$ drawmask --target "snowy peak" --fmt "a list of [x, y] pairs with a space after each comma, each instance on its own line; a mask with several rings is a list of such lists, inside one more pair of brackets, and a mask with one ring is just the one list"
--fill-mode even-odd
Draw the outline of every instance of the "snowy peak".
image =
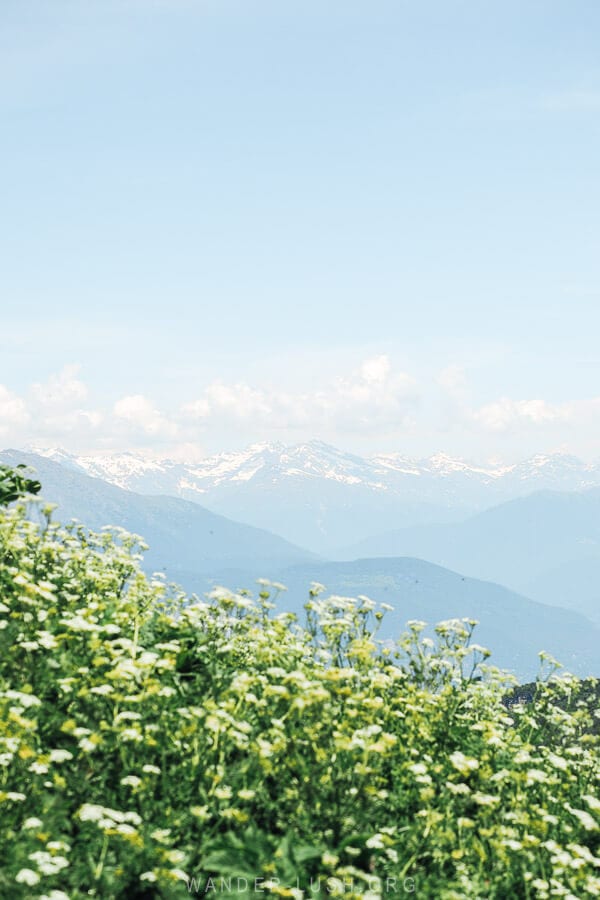
[[451, 506], [458, 504], [477, 508], [544, 488], [563, 490], [577, 490], [600, 484], [600, 466], [586, 464], [575, 457], [564, 454], [536, 455], [515, 465], [481, 465], [440, 452], [428, 458], [418, 459], [396, 453], [382, 454], [368, 458], [345, 452], [321, 441], [312, 441], [289, 446], [278, 442], [258, 442], [240, 450], [222, 452], [193, 463], [187, 463], [129, 452], [114, 454], [74, 456], [59, 448], [36, 449], [37, 453], [71, 468], [133, 491], [152, 494], [165, 493], [211, 503], [223, 492], [254, 490], [305, 486], [316, 489], [318, 485], [345, 486], [352, 492], [356, 489], [400, 499]]
[[328, 479], [339, 482], [351, 484], [362, 482], [372, 483], [374, 474], [373, 467], [369, 461], [360, 457], [340, 451], [336, 448], [319, 441], [314, 441], [294, 446], [290, 448], [282, 455], [281, 462], [282, 472], [288, 475], [302, 475]]
[[517, 477], [523, 480], [534, 480], [540, 478], [562, 479], [567, 475], [582, 477], [585, 484], [590, 477], [593, 479], [597, 476], [598, 466], [584, 463], [575, 456], [564, 454], [556, 454], [548, 455], [538, 454], [512, 467], [512, 473]]
[[67, 452], [63, 449], [58, 447], [44, 448], [39, 448], [35, 446], [26, 446], [25, 451], [44, 457], [69, 468], [81, 469], [76, 456]]

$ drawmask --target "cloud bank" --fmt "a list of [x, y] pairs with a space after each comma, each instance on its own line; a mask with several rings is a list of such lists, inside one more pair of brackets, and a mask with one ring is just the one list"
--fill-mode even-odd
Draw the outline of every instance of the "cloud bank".
[[453, 364], [423, 380], [395, 367], [386, 354], [364, 358], [352, 370], [327, 379], [310, 390], [286, 390], [283, 386], [216, 379], [200, 388], [193, 397], [177, 398], [164, 407], [145, 394], [130, 392], [112, 398], [109, 403], [97, 401], [82, 376], [81, 367], [70, 363], [42, 383], [36, 382], [20, 394], [0, 383], [0, 442], [5, 446], [59, 446], [78, 451], [140, 449], [160, 455], [166, 452], [181, 456], [205, 447], [211, 451], [266, 438], [296, 441], [318, 436], [347, 448], [359, 439], [374, 452], [399, 444], [403, 449], [428, 440], [430, 451], [443, 448], [450, 439], [464, 443], [463, 453], [469, 454], [473, 443], [493, 449], [529, 438], [533, 441], [564, 444], [565, 435], [597, 433], [600, 416], [600, 397], [556, 403], [543, 399], [502, 396], [476, 404], [464, 368]]

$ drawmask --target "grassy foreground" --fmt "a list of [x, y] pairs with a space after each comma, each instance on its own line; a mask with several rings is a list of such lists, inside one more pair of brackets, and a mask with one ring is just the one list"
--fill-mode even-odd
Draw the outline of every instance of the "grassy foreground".
[[587, 706], [577, 707], [578, 682], [568, 677], [538, 687], [534, 703], [506, 708], [502, 701], [509, 683], [503, 674], [481, 663], [487, 654], [472, 642], [473, 622], [440, 623], [436, 643], [421, 636], [422, 624], [414, 621], [393, 647], [378, 644], [375, 633], [382, 614], [368, 599], [324, 598], [315, 587], [303, 624], [270, 608], [277, 587], [264, 585], [259, 597], [217, 589], [207, 601], [192, 603], [141, 573], [137, 540], [114, 530], [97, 535], [78, 527], [60, 528], [48, 515], [35, 525], [20, 504], [0, 511], [0, 896], [14, 898], [177, 898], [193, 895], [326, 897], [531, 898], [600, 896], [599, 746]]

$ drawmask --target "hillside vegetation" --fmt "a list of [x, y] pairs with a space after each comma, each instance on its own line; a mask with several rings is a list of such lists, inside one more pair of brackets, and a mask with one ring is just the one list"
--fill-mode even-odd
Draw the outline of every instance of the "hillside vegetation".
[[510, 686], [502, 673], [484, 664], [486, 652], [472, 641], [474, 622], [452, 621], [437, 625], [435, 640], [423, 637], [423, 623], [414, 622], [394, 646], [380, 646], [376, 633], [385, 612], [366, 598], [323, 597], [315, 585], [302, 621], [276, 611], [277, 586], [264, 584], [258, 597], [217, 589], [205, 601], [191, 600], [140, 570], [141, 542], [118, 529], [92, 534], [79, 525], [62, 528], [42, 506], [40, 523], [30, 521], [22, 502], [0, 511], [0, 896], [15, 898], [175, 898], [214, 892], [222, 896], [415, 896], [430, 898], [586, 897], [600, 895], [599, 745], [590, 725], [589, 706], [578, 704], [579, 682], [567, 676], [536, 688], [534, 702], [506, 707], [503, 700]]

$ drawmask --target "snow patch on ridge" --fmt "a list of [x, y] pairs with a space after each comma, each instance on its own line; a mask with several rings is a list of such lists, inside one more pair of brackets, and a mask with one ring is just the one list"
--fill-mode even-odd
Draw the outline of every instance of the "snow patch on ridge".
[[192, 463], [186, 463], [129, 452], [125, 453], [76, 456], [56, 447], [34, 450], [50, 459], [123, 488], [144, 493], [163, 493], [195, 499], [212, 496], [228, 487], [260, 489], [261, 485], [293, 485], [327, 483], [346, 486], [353, 491], [359, 488], [381, 495], [385, 494], [412, 502], [422, 501], [446, 505], [458, 502], [480, 503], [480, 498], [505, 499], [544, 487], [561, 490], [577, 490], [600, 484], [600, 465], [587, 464], [567, 454], [539, 454], [514, 465], [502, 465], [495, 461], [487, 465], [477, 464], [439, 452], [426, 459], [417, 459], [398, 453], [389, 453], [367, 458], [344, 452], [321, 441], [312, 441], [290, 446], [275, 442], [257, 442], [241, 450], [223, 452]]

